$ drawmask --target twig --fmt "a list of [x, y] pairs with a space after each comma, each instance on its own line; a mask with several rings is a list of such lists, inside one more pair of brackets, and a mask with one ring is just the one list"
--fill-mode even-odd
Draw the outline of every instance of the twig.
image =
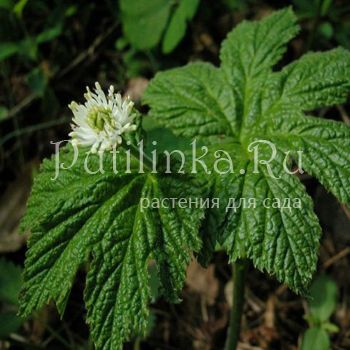
[[[117, 23], [114, 23], [106, 32], [98, 36], [93, 42], [86, 50], [82, 52], [66, 67], [58, 73], [52, 77], [52, 79], [56, 78], [60, 78], [68, 73], [88, 57], [93, 55], [93, 54], [97, 48], [117, 27]], [[40, 97], [36, 94], [32, 93], [26, 97], [9, 111], [7, 115], [1, 120], [4, 121], [11, 118], [15, 116], [28, 106], [34, 101]]]
[[[33, 350], [41, 350], [45, 349], [40, 345], [30, 343], [27, 339], [20, 335], [15, 333], [13, 333], [8, 337], [12, 340], [11, 345], [15, 347], [16, 347], [16, 345], [20, 346], [22, 349], [24, 344], [25, 346], [26, 344], [26, 348]], [[0, 345], [1, 347], [1, 343], [0, 341]]]
[[36, 95], [37, 94], [31, 94], [27, 96], [23, 99], [23, 100], [11, 109], [8, 113], [2, 120], [3, 121], [12, 118], [19, 113], [29, 105], [40, 96]]
[[200, 302], [202, 318], [204, 322], [208, 322], [209, 318], [208, 311], [206, 306], [207, 306], [206, 302], [205, 297], [201, 295], [200, 298]]
[[265, 306], [265, 303], [262, 302], [252, 291], [252, 290], [247, 287], [246, 288], [246, 299], [247, 303], [252, 309], [255, 313], [260, 313], [264, 310]]
[[350, 253], [350, 247], [347, 247], [341, 251], [337, 254], [329, 259], [323, 264], [324, 268], [328, 268], [329, 267], [338, 261], [343, 258]]
[[52, 127], [58, 125], [66, 123], [72, 119], [65, 117], [61, 118], [58, 118], [60, 119], [49, 121], [51, 122], [42, 123], [17, 130], [8, 134], [3, 138], [0, 141], [0, 147], [4, 145], [7, 141], [15, 137], [28, 133]]
[[106, 32], [96, 37], [92, 44], [84, 51], [79, 54], [70, 64], [58, 73], [56, 77], [60, 78], [68, 73], [87, 58], [87, 57], [91, 57], [94, 53], [97, 47], [116, 29], [118, 23], [114, 23]]

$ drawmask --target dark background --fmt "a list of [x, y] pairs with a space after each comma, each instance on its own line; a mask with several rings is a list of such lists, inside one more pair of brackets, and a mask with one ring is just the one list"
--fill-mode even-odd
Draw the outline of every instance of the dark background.
[[[67, 138], [71, 114], [67, 107], [71, 100], [81, 101], [84, 88], [98, 80], [104, 88], [111, 84], [138, 102], [148, 81], [157, 71], [185, 64], [189, 61], [201, 59], [217, 64], [220, 44], [230, 30], [243, 19], [259, 19], [275, 9], [293, 5], [303, 30], [290, 44], [281, 64], [290, 62], [309, 50], [327, 50], [341, 45], [349, 49], [350, 39], [350, 1], [314, 0], [276, 1], [202, 0], [194, 17], [188, 24], [185, 36], [171, 53], [163, 54], [160, 43], [149, 49], [138, 50], [126, 38], [122, 28], [122, 14], [118, 1], [106, 0], [96, 1], [70, 0], [58, 1], [36, 0], [22, 1], [0, 0], [0, 340], [0, 349], [94, 349], [84, 320], [85, 311], [83, 306], [84, 268], [79, 274], [64, 317], [61, 321], [53, 305], [47, 307], [27, 320], [16, 319], [16, 297], [20, 283], [20, 274], [24, 259], [27, 233], [18, 235], [18, 221], [24, 210], [32, 179], [42, 158], [54, 152], [50, 142]], [[152, 307], [152, 320], [148, 337], [128, 344], [127, 349], [221, 349], [225, 339], [229, 306], [225, 293], [229, 288], [230, 272], [225, 254], [218, 251], [208, 270], [201, 269], [194, 263], [190, 265], [181, 305], [168, 305], [159, 299]], [[248, 273], [247, 291], [240, 350], [277, 349], [298, 349], [302, 336], [308, 325], [304, 317], [308, 311], [307, 302], [273, 280], [253, 270]], [[312, 197], [324, 231], [321, 244], [318, 274], [324, 273], [336, 282], [339, 294], [336, 310], [330, 319], [340, 329], [332, 335], [332, 349], [350, 349], [350, 254], [349, 209], [342, 206], [321, 188], [317, 181], [305, 175], [302, 179]], [[317, 111], [318, 116], [343, 121], [349, 124], [349, 104]], [[140, 107], [143, 112], [147, 112], [146, 107]]]

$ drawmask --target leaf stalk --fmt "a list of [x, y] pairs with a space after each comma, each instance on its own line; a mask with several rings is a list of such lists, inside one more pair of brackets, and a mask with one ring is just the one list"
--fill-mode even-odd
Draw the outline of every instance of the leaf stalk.
[[248, 260], [240, 259], [232, 264], [232, 279], [233, 283], [232, 302], [229, 325], [225, 347], [225, 350], [236, 350], [240, 335], [241, 321], [244, 303], [245, 277], [248, 265]]

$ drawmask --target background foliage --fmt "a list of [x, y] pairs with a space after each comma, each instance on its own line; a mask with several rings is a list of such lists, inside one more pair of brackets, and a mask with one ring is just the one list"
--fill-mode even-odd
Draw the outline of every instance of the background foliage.
[[[345, 0], [280, 1], [228, 0], [173, 0], [119, 0], [87, 1], [0, 0], [0, 187], [2, 195], [0, 199], [0, 251], [3, 257], [0, 261], [0, 328], [1, 348], [38, 349], [92, 349], [84, 322], [85, 312], [82, 308], [81, 297], [85, 277], [83, 269], [71, 295], [62, 322], [50, 307], [28, 320], [16, 319], [16, 291], [20, 282], [18, 271], [24, 260], [24, 238], [17, 235], [17, 226], [30, 186], [30, 178], [42, 158], [51, 154], [53, 149], [48, 141], [67, 138], [70, 115], [66, 106], [72, 100], [79, 100], [85, 85], [92, 85], [97, 79], [105, 86], [112, 85], [138, 99], [146, 83], [157, 71], [181, 65], [199, 59], [218, 64], [219, 45], [229, 31], [243, 19], [260, 18], [275, 9], [293, 5], [302, 26], [302, 32], [289, 46], [281, 64], [289, 63], [309, 50], [325, 50], [340, 46], [350, 49], [350, 4]], [[183, 304], [169, 309], [161, 300], [157, 302], [151, 315], [154, 325], [146, 341], [138, 339], [129, 348], [210, 349], [219, 348], [224, 341], [228, 303], [225, 297], [230, 272], [226, 268], [227, 257], [219, 251], [215, 258], [215, 273], [199, 270], [192, 274], [208, 281], [202, 289], [200, 280], [188, 277]], [[264, 349], [295, 349], [301, 342], [301, 336], [306, 329], [325, 329], [302, 315], [313, 313], [301, 299], [280, 288], [274, 281], [267, 281], [255, 271], [248, 279], [248, 302], [246, 307], [242, 343]], [[302, 179], [314, 200], [325, 233], [321, 248], [319, 269], [331, 275], [337, 286], [339, 296], [323, 323], [331, 321], [337, 325], [336, 333], [327, 330], [326, 337], [331, 336], [332, 346], [336, 349], [350, 348], [349, 269], [349, 211], [324, 193], [317, 182], [306, 177]], [[349, 122], [349, 104], [317, 110], [317, 116]], [[161, 135], [163, 147], [178, 141], [151, 120], [144, 120], [147, 126], [157, 138]], [[217, 286], [217, 292], [207, 296], [208, 285]], [[210, 302], [214, 295], [216, 303]]]

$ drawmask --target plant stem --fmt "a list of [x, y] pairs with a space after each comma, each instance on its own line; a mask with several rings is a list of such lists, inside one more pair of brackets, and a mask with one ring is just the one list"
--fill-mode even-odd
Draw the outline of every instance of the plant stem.
[[241, 320], [244, 303], [245, 275], [248, 265], [246, 260], [238, 260], [232, 264], [232, 276], [233, 286], [232, 303], [232, 307], [230, 317], [230, 321], [227, 336], [225, 347], [225, 350], [236, 350], [237, 345], [239, 340]]

